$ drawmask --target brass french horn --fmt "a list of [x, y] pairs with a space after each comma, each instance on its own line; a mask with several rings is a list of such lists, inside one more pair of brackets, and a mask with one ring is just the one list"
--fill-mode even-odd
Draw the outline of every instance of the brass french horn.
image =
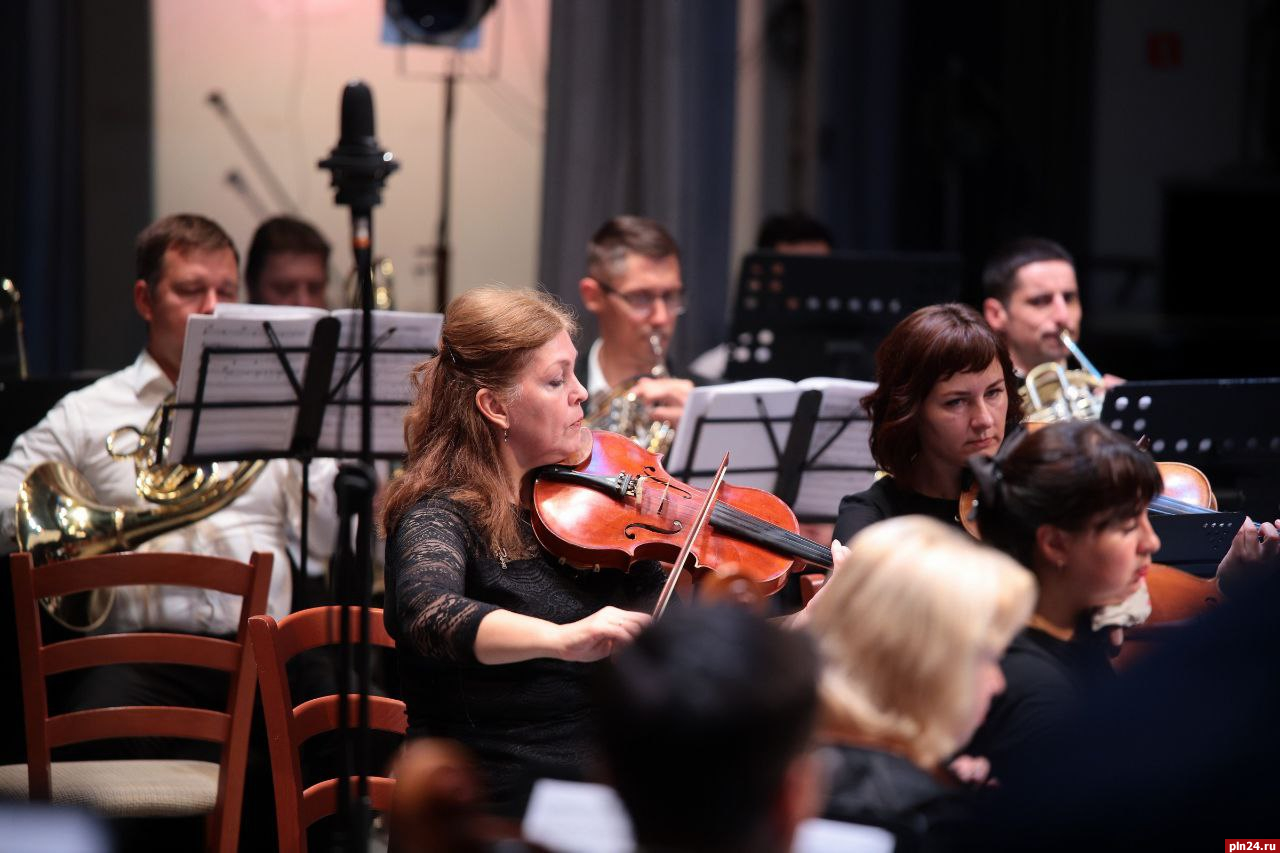
[[[616, 385], [608, 391], [595, 396], [589, 402], [589, 409], [583, 424], [589, 428], [621, 434], [631, 438], [636, 444], [652, 453], [666, 454], [675, 438], [675, 429], [669, 422], [653, 419], [649, 406], [640, 401], [633, 390], [640, 377]], [[669, 377], [660, 336], [655, 334], [650, 336], [655, 362], [648, 376], [654, 378]]]
[[1018, 390], [1025, 421], [1029, 423], [1048, 423], [1075, 420], [1099, 420], [1105, 395], [1105, 387], [1102, 375], [1085, 356], [1065, 328], [1059, 334], [1059, 338], [1080, 364], [1082, 369], [1068, 370], [1060, 363], [1053, 361], [1038, 365], [1028, 371], [1023, 387]]
[[[137, 492], [151, 506], [115, 507], [98, 503], [94, 492], [80, 472], [61, 462], [44, 462], [31, 469], [18, 490], [15, 520], [18, 547], [31, 553], [36, 564], [130, 550], [150, 539], [205, 518], [230, 504], [250, 487], [266, 463], [261, 460], [239, 462], [229, 476], [220, 476], [218, 465], [200, 466], [163, 463], [159, 435], [164, 406], [172, 402], [172, 395], [157, 408], [145, 428], [123, 427], [112, 432], [106, 440], [106, 450], [113, 458], [134, 460]], [[114, 602], [115, 589], [100, 589], [86, 593], [43, 599], [42, 606], [56, 622], [73, 631], [89, 632], [103, 625]], [[136, 436], [136, 446], [126, 449], [119, 446], [130, 433]]]

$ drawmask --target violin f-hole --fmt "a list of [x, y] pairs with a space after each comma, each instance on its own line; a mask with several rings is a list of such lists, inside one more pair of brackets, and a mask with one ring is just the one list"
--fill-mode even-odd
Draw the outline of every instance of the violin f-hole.
[[656, 525], [646, 522], [632, 522], [627, 524], [623, 531], [623, 535], [628, 539], [635, 539], [636, 535], [633, 531], [633, 528], [637, 528], [662, 535], [673, 535], [679, 532], [684, 528], [682, 524], [679, 520], [675, 520], [671, 529], [664, 529]]

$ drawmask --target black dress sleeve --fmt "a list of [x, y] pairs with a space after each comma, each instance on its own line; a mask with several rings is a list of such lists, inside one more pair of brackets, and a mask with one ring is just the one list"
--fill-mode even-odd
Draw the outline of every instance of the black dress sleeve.
[[480, 621], [499, 606], [468, 598], [465, 594], [467, 567], [479, 545], [473, 532], [454, 504], [443, 499], [428, 499], [412, 507], [400, 521], [387, 547], [387, 565], [394, 577], [394, 584], [389, 584], [388, 595], [393, 596], [394, 624], [387, 626], [398, 642], [410, 644], [421, 656], [433, 659], [475, 662], [475, 640]]

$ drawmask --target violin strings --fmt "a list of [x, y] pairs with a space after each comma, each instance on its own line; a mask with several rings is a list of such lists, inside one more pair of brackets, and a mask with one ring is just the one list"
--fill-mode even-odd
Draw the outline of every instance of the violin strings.
[[[739, 530], [755, 534], [766, 541], [771, 542], [788, 553], [816, 563], [830, 562], [830, 550], [822, 546], [766, 520], [757, 517], [718, 499], [710, 520], [714, 526], [718, 516], [723, 530], [727, 524]], [[686, 524], [690, 523], [696, 513], [686, 510], [685, 504], [669, 504], [674, 510], [668, 515], [661, 516]]]

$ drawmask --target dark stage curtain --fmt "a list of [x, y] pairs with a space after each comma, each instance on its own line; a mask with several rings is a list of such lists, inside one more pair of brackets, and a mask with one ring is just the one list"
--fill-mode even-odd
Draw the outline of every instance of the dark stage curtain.
[[[611, 215], [626, 213], [650, 216], [665, 224], [680, 245], [689, 309], [678, 329], [673, 356], [677, 366], [720, 341], [731, 269], [729, 260], [737, 14], [735, 0], [554, 0], [552, 8], [540, 269], [540, 282], [578, 308], [577, 282], [584, 273], [585, 244], [596, 228]], [[590, 315], [580, 310], [584, 325], [580, 344], [587, 346], [596, 334]]]

